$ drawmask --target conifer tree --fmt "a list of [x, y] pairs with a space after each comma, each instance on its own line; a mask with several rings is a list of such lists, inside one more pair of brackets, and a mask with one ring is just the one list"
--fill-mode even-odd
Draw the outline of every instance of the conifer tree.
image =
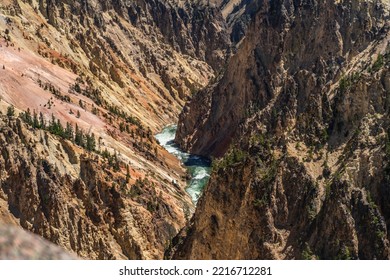
[[34, 109], [33, 114], [33, 122], [32, 124], [34, 128], [39, 128], [40, 126], [37, 113]]
[[41, 111], [40, 113], [39, 120], [39, 124], [40, 128], [45, 129], [46, 127], [46, 123], [44, 119], [43, 113]]
[[71, 123], [68, 122], [67, 121], [65, 130], [64, 134], [65, 138], [72, 141], [74, 140], [74, 136], [73, 125], [72, 127]]
[[83, 147], [85, 146], [84, 139], [84, 135], [82, 130], [80, 129], [79, 128], [77, 124], [76, 123], [75, 136], [75, 143], [80, 146]]
[[32, 125], [32, 117], [31, 112], [29, 107], [25, 113], [25, 119], [26, 123]]
[[93, 133], [91, 134], [87, 134], [86, 137], [86, 149], [90, 151], [94, 151], [96, 147], [96, 142], [94, 134]]

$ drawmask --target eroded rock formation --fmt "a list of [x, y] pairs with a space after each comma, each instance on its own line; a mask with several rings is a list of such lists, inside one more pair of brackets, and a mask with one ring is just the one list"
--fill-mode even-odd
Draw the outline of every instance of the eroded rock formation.
[[261, 1], [254, 20], [236, 54], [230, 61], [224, 74], [218, 81], [195, 96], [182, 111], [176, 141], [189, 151], [203, 155], [224, 156], [215, 162], [212, 177], [199, 203], [191, 224], [174, 241], [172, 252], [174, 258], [207, 259], [294, 259], [307, 258], [334, 259], [338, 258], [389, 259], [389, 184], [388, 177], [389, 151], [390, 39], [389, 3], [385, 1]]

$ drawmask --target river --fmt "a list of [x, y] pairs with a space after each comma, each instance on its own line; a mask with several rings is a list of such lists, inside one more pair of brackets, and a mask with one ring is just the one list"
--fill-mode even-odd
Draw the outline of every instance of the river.
[[191, 196], [193, 202], [196, 204], [202, 192], [210, 177], [211, 167], [211, 162], [209, 159], [184, 152], [174, 143], [175, 133], [176, 135], [177, 125], [171, 125], [163, 129], [161, 133], [154, 136], [162, 146], [170, 153], [176, 156], [184, 165], [187, 169], [191, 177], [189, 181], [186, 189], [187, 193]]

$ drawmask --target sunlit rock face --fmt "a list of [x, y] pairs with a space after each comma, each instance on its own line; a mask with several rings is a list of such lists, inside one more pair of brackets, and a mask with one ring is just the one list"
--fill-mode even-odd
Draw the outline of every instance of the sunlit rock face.
[[259, 1], [259, 8], [236, 54], [230, 60], [223, 74], [211, 85], [194, 96], [181, 113], [176, 140], [183, 148], [195, 154], [214, 156], [221, 159], [214, 162], [211, 178], [189, 227], [176, 237], [171, 254], [175, 258], [208, 259], [298, 259], [303, 258], [338, 259], [389, 259], [389, 154], [387, 148], [389, 144], [389, 38], [389, 3], [384, 1], [281, 1]]

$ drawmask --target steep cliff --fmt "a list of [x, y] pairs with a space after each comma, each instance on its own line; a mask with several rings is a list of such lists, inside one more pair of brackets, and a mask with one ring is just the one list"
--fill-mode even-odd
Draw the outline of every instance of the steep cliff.
[[156, 130], [176, 119], [185, 100], [196, 90], [205, 86], [215, 70], [223, 63], [230, 42], [224, 26], [224, 21], [219, 10], [189, 1], [150, 1], [146, 0], [132, 1], [103, 1], [97, 0], [85, 2], [40, 0], [18, 1], [4, 1], [0, 5], [0, 16], [1, 32], [7, 31], [6, 38], [10, 45], [24, 51], [30, 51], [61, 67], [69, 70], [78, 76], [80, 80], [94, 90], [94, 101], [122, 107], [124, 111], [143, 120], [145, 124]]
[[[93, 25], [98, 27], [99, 33], [103, 34], [111, 23], [105, 17], [107, 13], [113, 15], [113, 20], [118, 23], [124, 20], [146, 35], [144, 39], [148, 41], [153, 41], [158, 44], [167, 43], [176, 51], [182, 54], [187, 54], [202, 61], [205, 61], [217, 68], [223, 60], [228, 42], [221, 13], [218, 8], [191, 1], [167, 0], [160, 0], [156, 1], [148, 0], [124, 1], [120, 0], [112, 1], [90, 1], [82, 4], [77, 1], [45, 1], [39, 1], [39, 9], [52, 25], [59, 27], [62, 18], [66, 20], [70, 17], [79, 20], [82, 25]], [[154, 41], [156, 39], [160, 40], [163, 42]]]
[[[373, 42], [386, 35], [385, 27], [388, 23], [388, 7], [383, 4], [367, 2], [358, 3], [352, 2], [351, 6], [330, 2], [307, 4], [299, 2], [290, 3], [268, 2], [264, 1], [246, 38], [242, 43], [238, 52], [231, 60], [224, 74], [217, 83], [199, 92], [184, 109], [179, 122], [177, 142], [187, 149], [195, 153], [209, 155], [222, 155], [229, 146], [230, 138], [237, 132], [238, 125], [255, 112], [266, 108], [271, 114], [269, 107], [281, 97], [285, 97], [292, 86], [299, 87], [298, 112], [307, 115], [309, 110], [313, 111], [311, 116], [321, 121], [321, 106], [314, 112], [313, 103], [322, 102], [322, 95], [347, 72], [351, 71], [363, 53]], [[293, 85], [301, 80], [310, 82]], [[315, 90], [321, 94], [309, 94]]]
[[228, 27], [229, 32], [231, 41], [234, 45], [240, 42], [243, 37], [245, 36], [247, 28], [259, 8], [261, 1], [255, 0], [215, 0], [215, 3], [220, 9]]
[[3, 115], [0, 121], [0, 222], [21, 226], [85, 258], [100, 259], [122, 258], [153, 259], [162, 258], [166, 244], [185, 224], [194, 207], [185, 191], [185, 172], [177, 159], [170, 155], [154, 140], [153, 135], [164, 126], [176, 121], [183, 103], [193, 92], [207, 84], [213, 76], [213, 66], [224, 62], [229, 42], [220, 12], [214, 8], [183, 1], [97, 1], [7, 0], [0, 3], [0, 111]]
[[165, 179], [156, 171], [150, 171], [145, 175], [135, 168], [127, 166], [115, 160], [117, 156], [108, 158], [103, 154], [87, 151], [68, 140], [62, 139], [49, 132], [26, 125], [20, 118], [1, 116], [0, 123], [0, 204], [1, 221], [20, 226], [88, 259], [155, 259], [162, 258], [162, 253], [167, 243], [184, 225], [186, 219], [190, 212], [190, 202], [183, 189]]
[[390, 39], [389, 3], [385, 1], [261, 1], [259, 9], [236, 55], [231, 59], [223, 76], [211, 86], [197, 94], [186, 106], [181, 115], [176, 140], [185, 148], [195, 153], [223, 157], [215, 161], [212, 176], [189, 227], [174, 239], [173, 248], [170, 252], [174, 258], [216, 259], [290, 259], [311, 258], [332, 259], [336, 258], [389, 259], [389, 193], [388, 170], [389, 153]]

